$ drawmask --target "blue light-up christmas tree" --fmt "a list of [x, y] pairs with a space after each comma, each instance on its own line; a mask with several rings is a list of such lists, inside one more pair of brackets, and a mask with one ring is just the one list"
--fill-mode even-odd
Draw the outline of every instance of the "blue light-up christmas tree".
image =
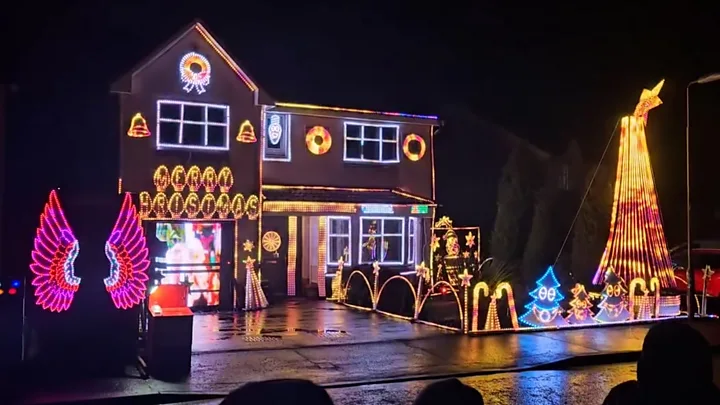
[[529, 311], [520, 317], [520, 321], [529, 326], [534, 327], [563, 326], [568, 324], [562, 315], [563, 310], [558, 303], [565, 298], [558, 289], [560, 285], [555, 276], [553, 267], [549, 266], [546, 272], [540, 279], [536, 281], [537, 288], [529, 293], [534, 300], [524, 307]]

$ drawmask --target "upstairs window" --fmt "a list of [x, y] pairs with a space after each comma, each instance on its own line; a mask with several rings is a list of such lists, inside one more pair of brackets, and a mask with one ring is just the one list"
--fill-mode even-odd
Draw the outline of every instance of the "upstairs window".
[[180, 149], [211, 150], [225, 151], [229, 150], [229, 106], [223, 105], [167, 100], [157, 100], [157, 149]]
[[345, 122], [344, 147], [344, 160], [352, 162], [393, 163], [399, 163], [399, 127], [396, 125], [380, 125], [359, 123]]
[[263, 147], [263, 159], [267, 161], [291, 161], [290, 146], [290, 120], [291, 118], [289, 114], [271, 113], [267, 113], [265, 117]]

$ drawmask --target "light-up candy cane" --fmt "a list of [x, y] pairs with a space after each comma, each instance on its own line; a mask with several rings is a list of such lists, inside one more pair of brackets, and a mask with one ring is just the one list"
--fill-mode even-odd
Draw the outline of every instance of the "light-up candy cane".
[[489, 287], [487, 283], [480, 281], [482, 282], [477, 283], [473, 289], [473, 307], [472, 322], [471, 331], [478, 331], [479, 315], [479, 307], [480, 291], [483, 290], [483, 296], [487, 298], [490, 294], [489, 291]]
[[427, 275], [429, 270], [426, 266], [424, 260], [418, 265], [416, 265], [417, 284], [418, 282], [416, 293], [415, 302], [414, 319], [419, 319], [419, 309], [420, 311], [419, 305], [421, 304], [422, 296], [422, 288], [424, 280]]
[[660, 283], [658, 277], [651, 278], [649, 283], [650, 289], [654, 294], [653, 317], [657, 318], [659, 316], [660, 302]]
[[468, 273], [467, 268], [465, 268], [463, 273], [460, 277], [461, 281], [461, 286], [463, 287], [464, 299], [464, 310], [463, 325], [463, 329], [464, 333], [468, 333], [468, 291], [473, 275]]

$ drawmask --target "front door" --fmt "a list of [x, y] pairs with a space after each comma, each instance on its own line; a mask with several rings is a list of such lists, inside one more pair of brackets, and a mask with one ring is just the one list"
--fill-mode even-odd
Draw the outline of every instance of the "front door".
[[262, 280], [267, 282], [267, 288], [265, 292], [269, 300], [273, 301], [283, 297], [287, 296], [288, 286], [287, 276], [288, 258], [288, 217], [278, 216], [263, 216], [263, 231], [261, 237], [261, 264]]

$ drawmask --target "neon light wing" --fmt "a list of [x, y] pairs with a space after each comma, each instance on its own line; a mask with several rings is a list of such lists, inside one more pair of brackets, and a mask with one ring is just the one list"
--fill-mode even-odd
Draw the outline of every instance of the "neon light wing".
[[105, 245], [105, 253], [110, 263], [110, 276], [104, 279], [106, 289], [110, 294], [114, 305], [119, 309], [128, 309], [140, 303], [144, 298], [148, 276], [146, 271], [149, 266], [147, 243], [136, 209], [128, 192], [125, 197], [116, 223]]
[[74, 274], [74, 262], [79, 252], [79, 243], [72, 231], [67, 221], [55, 191], [50, 192], [48, 200], [40, 217], [40, 225], [37, 229], [33, 250], [31, 256], [33, 261], [30, 267], [31, 272], [35, 275], [31, 283], [35, 288], [36, 304], [52, 312], [61, 312], [69, 309], [75, 294], [78, 290], [81, 279]]

